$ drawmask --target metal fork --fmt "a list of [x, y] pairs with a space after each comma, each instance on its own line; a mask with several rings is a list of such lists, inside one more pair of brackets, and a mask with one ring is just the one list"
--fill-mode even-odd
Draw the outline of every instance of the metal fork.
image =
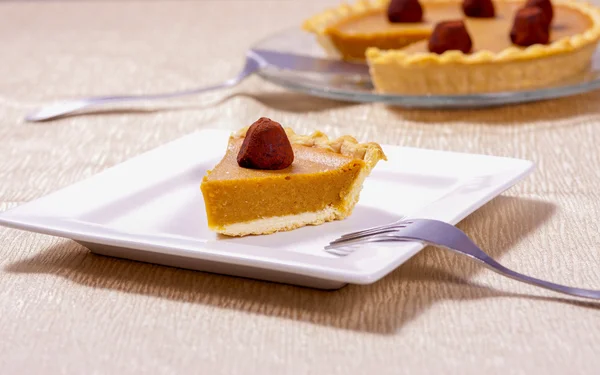
[[248, 55], [244, 66], [241, 72], [236, 76], [228, 80], [218, 84], [204, 87], [167, 93], [146, 95], [112, 96], [91, 97], [80, 99], [62, 101], [48, 106], [27, 115], [25, 119], [30, 122], [34, 122], [45, 121], [73, 113], [80, 110], [101, 105], [129, 102], [138, 102], [152, 100], [159, 100], [176, 98], [199, 94], [216, 90], [235, 86], [260, 69], [265, 64], [260, 61], [251, 55]]
[[441, 221], [425, 219], [410, 219], [358, 232], [347, 234], [332, 242], [325, 248], [327, 252], [342, 256], [348, 255], [357, 249], [349, 246], [375, 242], [406, 241], [419, 241], [447, 249], [475, 260], [491, 270], [509, 278], [564, 294], [580, 297], [600, 300], [600, 290], [593, 290], [570, 287], [542, 280], [516, 272], [507, 268], [496, 261], [478, 247], [464, 232], [452, 225]]

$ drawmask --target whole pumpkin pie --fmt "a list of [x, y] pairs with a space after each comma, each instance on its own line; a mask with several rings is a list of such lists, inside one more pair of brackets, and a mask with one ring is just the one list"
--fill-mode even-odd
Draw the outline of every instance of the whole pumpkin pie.
[[[309, 135], [300, 135], [269, 119], [262, 118], [250, 127], [246, 127], [231, 135], [224, 157], [202, 180], [201, 189], [204, 199], [209, 229], [230, 236], [239, 236], [274, 233], [346, 218], [351, 214], [358, 200], [364, 180], [379, 161], [387, 158], [377, 143], [360, 143], [350, 136], [331, 139], [321, 132], [317, 131]], [[250, 139], [250, 132], [261, 127], [272, 134], [261, 138], [261, 134]], [[291, 155], [285, 155], [288, 145]]]
[[[465, 1], [453, 0], [425, 0], [420, 2], [423, 15], [419, 22], [391, 22], [389, 18], [390, 1], [360, 1], [352, 5], [344, 5], [315, 16], [305, 22], [304, 28], [315, 34], [322, 45], [332, 54], [348, 60], [366, 60], [370, 67], [370, 72], [376, 91], [383, 93], [418, 95], [429, 94], [467, 94], [516, 90], [541, 87], [566, 79], [586, 70], [589, 66], [600, 36], [600, 11], [589, 4], [573, 1], [552, 1], [553, 16], [547, 25], [547, 40], [521, 45], [511, 35], [518, 22], [519, 12], [530, 3], [523, 0], [500, 0], [492, 2], [495, 11], [492, 17], [474, 17], [465, 15]], [[439, 51], [431, 49], [432, 34], [440, 24], [450, 20], [463, 22], [472, 46], [467, 52], [458, 47]], [[529, 15], [527, 20], [523, 19], [523, 29], [532, 29]]]

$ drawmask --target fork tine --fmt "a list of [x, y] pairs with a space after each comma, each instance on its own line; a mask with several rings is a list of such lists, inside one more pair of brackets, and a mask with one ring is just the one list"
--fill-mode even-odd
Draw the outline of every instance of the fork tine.
[[[351, 245], [355, 245], [367, 243], [377, 242], [396, 241], [398, 240], [397, 235], [393, 232], [389, 233], [385, 233], [368, 236], [364, 236], [359, 238], [351, 239], [340, 242], [332, 242], [324, 248], [327, 250], [330, 249], [341, 249], [342, 246], [346, 247]], [[344, 248], [344, 251], [351, 252], [355, 251], [352, 249]]]
[[363, 234], [358, 234], [343, 236], [331, 242], [331, 244], [339, 244], [355, 240], [366, 237], [379, 235], [383, 234], [396, 232], [399, 229], [407, 227], [403, 224], [401, 225], [391, 225], [386, 228], [379, 229], [374, 229], [367, 231], [363, 231]]
[[340, 236], [340, 239], [351, 238], [377, 233], [378, 231], [387, 230], [399, 224], [395, 223], [391, 223], [393, 224], [389, 224], [371, 228], [364, 230], [346, 234]]
[[376, 227], [369, 229], [357, 232], [347, 234], [340, 237], [339, 240], [357, 238], [372, 235], [374, 235], [388, 231], [401, 229], [412, 223], [411, 221], [406, 221], [402, 222], [397, 222], [382, 226]]
[[391, 223], [373, 227], [363, 230], [350, 233], [343, 235], [339, 238], [353, 237], [352, 236], [365, 234], [365, 233], [378, 230], [381, 229], [386, 228], [392, 225], [396, 225], [402, 223], [406, 218], [406, 216], [402, 216], [397, 220]]

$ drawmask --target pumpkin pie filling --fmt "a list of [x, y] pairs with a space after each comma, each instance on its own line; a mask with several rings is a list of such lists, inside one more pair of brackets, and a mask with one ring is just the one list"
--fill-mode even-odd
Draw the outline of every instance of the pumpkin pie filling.
[[[397, 49], [403, 49], [407, 52], [427, 52], [427, 45], [426, 41], [435, 25], [443, 20], [464, 19], [468, 30], [473, 39], [474, 51], [481, 50], [499, 52], [513, 45], [508, 36], [511, 28], [514, 14], [523, 4], [519, 2], [495, 2], [496, 18], [469, 18], [464, 15], [459, 2], [443, 2], [429, 3], [423, 1], [424, 13], [423, 23], [392, 23], [388, 21], [384, 9], [374, 9], [362, 14], [357, 14], [329, 26], [324, 33], [330, 36], [332, 42], [345, 59], [354, 60], [364, 60], [366, 50], [370, 47], [375, 47], [382, 50]], [[591, 28], [593, 20], [575, 9], [558, 4], [554, 6], [555, 16], [551, 30], [551, 41], [556, 41], [560, 39], [582, 33]]]
[[[202, 186], [203, 193], [209, 196], [214, 203], [207, 212], [209, 225], [217, 223], [225, 225], [253, 220], [257, 217], [296, 215], [307, 211], [314, 212], [323, 210], [328, 207], [344, 210], [342, 201], [349, 193], [348, 189], [364, 165], [364, 161], [358, 160], [329, 151], [298, 145], [292, 145], [296, 159], [291, 166], [281, 170], [254, 170], [237, 167], [235, 161], [243, 139], [231, 139], [225, 157], [206, 177]], [[231, 206], [238, 208], [231, 211]]]
[[387, 19], [385, 13], [382, 9], [373, 10], [366, 14], [357, 15], [330, 26], [325, 32], [343, 59], [350, 60], [365, 60], [365, 51], [370, 47], [376, 47], [384, 50], [391, 49], [400, 49], [410, 44], [427, 38], [431, 34], [431, 29], [434, 25], [431, 21], [422, 23], [390, 23]]
[[209, 228], [219, 233], [231, 236], [243, 236], [253, 234], [269, 234], [274, 232], [294, 229], [306, 225], [317, 225], [329, 221], [343, 219], [351, 214], [358, 199], [364, 180], [379, 160], [386, 160], [380, 145], [373, 143], [360, 144], [353, 137], [347, 136], [332, 140], [319, 131], [309, 135], [298, 135], [290, 129], [284, 129], [290, 141], [294, 156], [292, 164], [282, 169], [271, 170], [244, 168], [238, 164], [238, 157], [247, 131], [246, 127], [230, 137], [225, 155], [221, 161], [204, 176], [201, 185]]
[[[482, 51], [487, 51], [498, 53], [510, 47], [514, 46], [510, 40], [509, 35], [513, 21], [513, 17], [516, 12], [523, 4], [514, 3], [496, 3], [496, 17], [492, 19], [472, 18], [464, 17], [461, 12], [461, 9], [447, 5], [445, 6], [448, 12], [455, 8], [455, 14], [451, 14], [455, 18], [463, 18], [469, 32], [473, 41], [473, 52]], [[590, 18], [574, 9], [558, 5], [554, 6], [555, 14], [550, 33], [550, 43], [582, 33], [591, 28], [592, 22]], [[408, 53], [428, 52], [426, 41], [422, 41], [406, 47], [403, 50]], [[443, 4], [437, 7], [444, 8]]]

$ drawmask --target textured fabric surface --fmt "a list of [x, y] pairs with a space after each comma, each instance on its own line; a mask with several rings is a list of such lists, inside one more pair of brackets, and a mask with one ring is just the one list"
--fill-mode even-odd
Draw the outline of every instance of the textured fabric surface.
[[[0, 2], [0, 210], [8, 209], [76, 182], [145, 151], [205, 127], [226, 124], [228, 119], [247, 124], [265, 115], [304, 132], [319, 127], [333, 135], [352, 133], [361, 139], [401, 145], [533, 159], [538, 168], [533, 175], [461, 222], [458, 226], [505, 265], [531, 275], [573, 285], [600, 288], [600, 130], [600, 92], [541, 103], [471, 111], [435, 111], [396, 109], [376, 104], [351, 104], [313, 98], [285, 91], [254, 76], [236, 88], [208, 95], [33, 124], [23, 122], [24, 113], [56, 99], [94, 94], [147, 93], [202, 85], [230, 77], [241, 67], [243, 51], [255, 41], [275, 31], [299, 24], [305, 17], [335, 1], [306, 0], [144, 1], [140, 2], [78, 1]], [[5, 374], [242, 374], [246, 373], [301, 374], [528, 374], [538, 371], [545, 374], [597, 374], [600, 363], [600, 307], [505, 279], [471, 262], [430, 247], [378, 283], [326, 292], [95, 256], [72, 241], [0, 227], [0, 373]]]

